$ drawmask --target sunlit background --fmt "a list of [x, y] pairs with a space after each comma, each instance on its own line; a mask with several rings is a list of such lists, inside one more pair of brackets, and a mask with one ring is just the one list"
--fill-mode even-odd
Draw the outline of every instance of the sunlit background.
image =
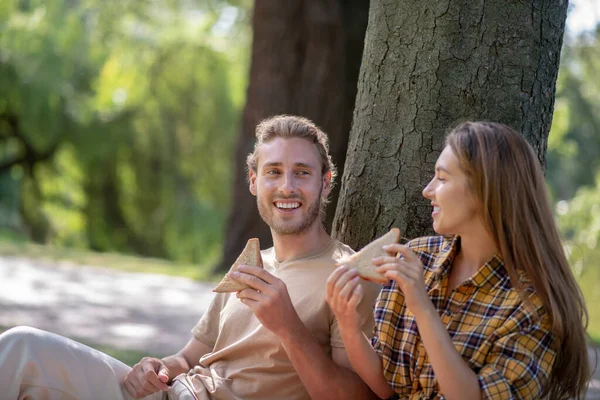
[[[17, 254], [38, 257], [50, 254], [85, 262], [205, 278], [220, 255], [231, 190], [235, 146], [244, 100], [251, 54], [251, 0], [156, 1], [47, 1], [0, 1], [0, 216], [0, 254]], [[590, 335], [600, 343], [600, 31], [600, 1], [576, 0], [570, 4], [558, 81], [554, 116], [547, 157], [547, 176], [560, 228], [591, 313]], [[28, 164], [17, 159], [24, 145], [37, 149]], [[146, 261], [114, 254], [153, 258]]]

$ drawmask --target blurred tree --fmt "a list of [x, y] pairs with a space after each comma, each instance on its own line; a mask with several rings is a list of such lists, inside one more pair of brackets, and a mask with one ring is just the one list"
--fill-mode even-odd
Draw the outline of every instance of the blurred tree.
[[96, 250], [122, 251], [187, 261], [205, 261], [217, 255], [222, 235], [222, 225], [228, 205], [227, 183], [231, 181], [230, 154], [233, 150], [237, 110], [241, 102], [240, 90], [231, 86], [232, 73], [245, 69], [244, 41], [229, 37], [247, 5], [244, 1], [211, 0], [197, 6], [186, 1], [140, 2], [129, 0], [119, 2], [87, 1], [15, 1], [1, 2], [0, 15], [0, 184], [17, 198], [23, 223], [32, 238], [37, 241], [90, 247]]
[[600, 27], [593, 32], [585, 33], [571, 37], [567, 36], [563, 48], [562, 62], [557, 85], [557, 96], [555, 116], [549, 142], [547, 175], [551, 190], [556, 200], [567, 200], [572, 198], [580, 186], [594, 186], [596, 175], [600, 169], [600, 102], [600, 83], [597, 77], [600, 73]]
[[463, 119], [483, 119], [503, 122], [521, 131], [533, 146], [543, 163], [552, 114], [557, 73], [567, 8], [567, 4], [546, 0], [529, 3], [507, 2], [436, 1], [412, 2], [408, 1], [386, 2], [373, 0], [371, 7], [353, 124], [348, 151], [349, 156], [342, 182], [340, 199], [334, 222], [334, 235], [354, 248], [360, 247], [393, 226], [399, 227], [403, 235], [411, 238], [431, 233], [430, 206], [420, 193], [432, 176], [436, 159], [443, 147], [445, 132], [450, 126]]
[[[222, 258], [216, 269], [222, 271], [228, 270], [250, 237], [259, 237], [262, 249], [272, 245], [270, 232], [259, 216], [254, 197], [249, 193], [246, 181], [245, 160], [248, 153], [252, 151], [254, 143], [254, 129], [263, 118], [278, 114], [292, 114], [304, 116], [312, 120], [327, 132], [331, 141], [331, 154], [342, 175], [356, 91], [356, 87], [368, 14], [368, 0], [314, 0], [302, 2], [293, 2], [274, 0], [256, 0], [252, 18], [253, 34], [252, 55], [249, 85], [240, 134], [237, 142], [235, 180]], [[326, 225], [331, 226], [339, 191], [338, 184], [333, 192]]]

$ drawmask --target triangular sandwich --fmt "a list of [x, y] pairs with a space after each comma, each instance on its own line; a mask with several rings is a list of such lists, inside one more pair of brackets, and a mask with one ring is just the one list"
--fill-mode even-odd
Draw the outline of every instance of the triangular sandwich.
[[389, 255], [382, 247], [390, 244], [397, 243], [400, 238], [400, 232], [398, 228], [392, 228], [389, 232], [366, 245], [358, 252], [352, 255], [348, 258], [337, 263], [336, 266], [345, 265], [349, 268], [353, 268], [357, 269], [360, 277], [366, 280], [384, 284], [388, 282], [388, 279], [383, 275], [377, 272], [375, 266], [372, 262], [372, 259], [376, 257]]
[[249, 287], [248, 285], [235, 281], [229, 277], [229, 273], [235, 271], [239, 268], [239, 265], [248, 265], [263, 268], [263, 265], [260, 251], [259, 238], [253, 238], [248, 240], [247, 244], [232, 266], [229, 271], [223, 278], [219, 284], [213, 290], [213, 292], [223, 293], [228, 292], [236, 292]]

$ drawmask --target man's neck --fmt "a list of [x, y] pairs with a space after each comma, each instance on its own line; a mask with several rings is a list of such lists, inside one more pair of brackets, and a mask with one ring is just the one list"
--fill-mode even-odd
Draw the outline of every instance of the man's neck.
[[276, 259], [279, 263], [294, 259], [304, 255], [309, 254], [323, 247], [325, 243], [328, 243], [331, 239], [322, 225], [321, 221], [317, 220], [307, 230], [302, 233], [295, 235], [281, 235], [271, 230], [273, 238], [274, 248]]

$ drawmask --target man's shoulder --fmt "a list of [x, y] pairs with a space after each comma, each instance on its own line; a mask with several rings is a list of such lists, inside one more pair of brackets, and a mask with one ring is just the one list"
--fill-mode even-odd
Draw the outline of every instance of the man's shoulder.
[[349, 246], [337, 240], [333, 239], [332, 251], [331, 256], [336, 262], [346, 258], [355, 253], [355, 251]]

